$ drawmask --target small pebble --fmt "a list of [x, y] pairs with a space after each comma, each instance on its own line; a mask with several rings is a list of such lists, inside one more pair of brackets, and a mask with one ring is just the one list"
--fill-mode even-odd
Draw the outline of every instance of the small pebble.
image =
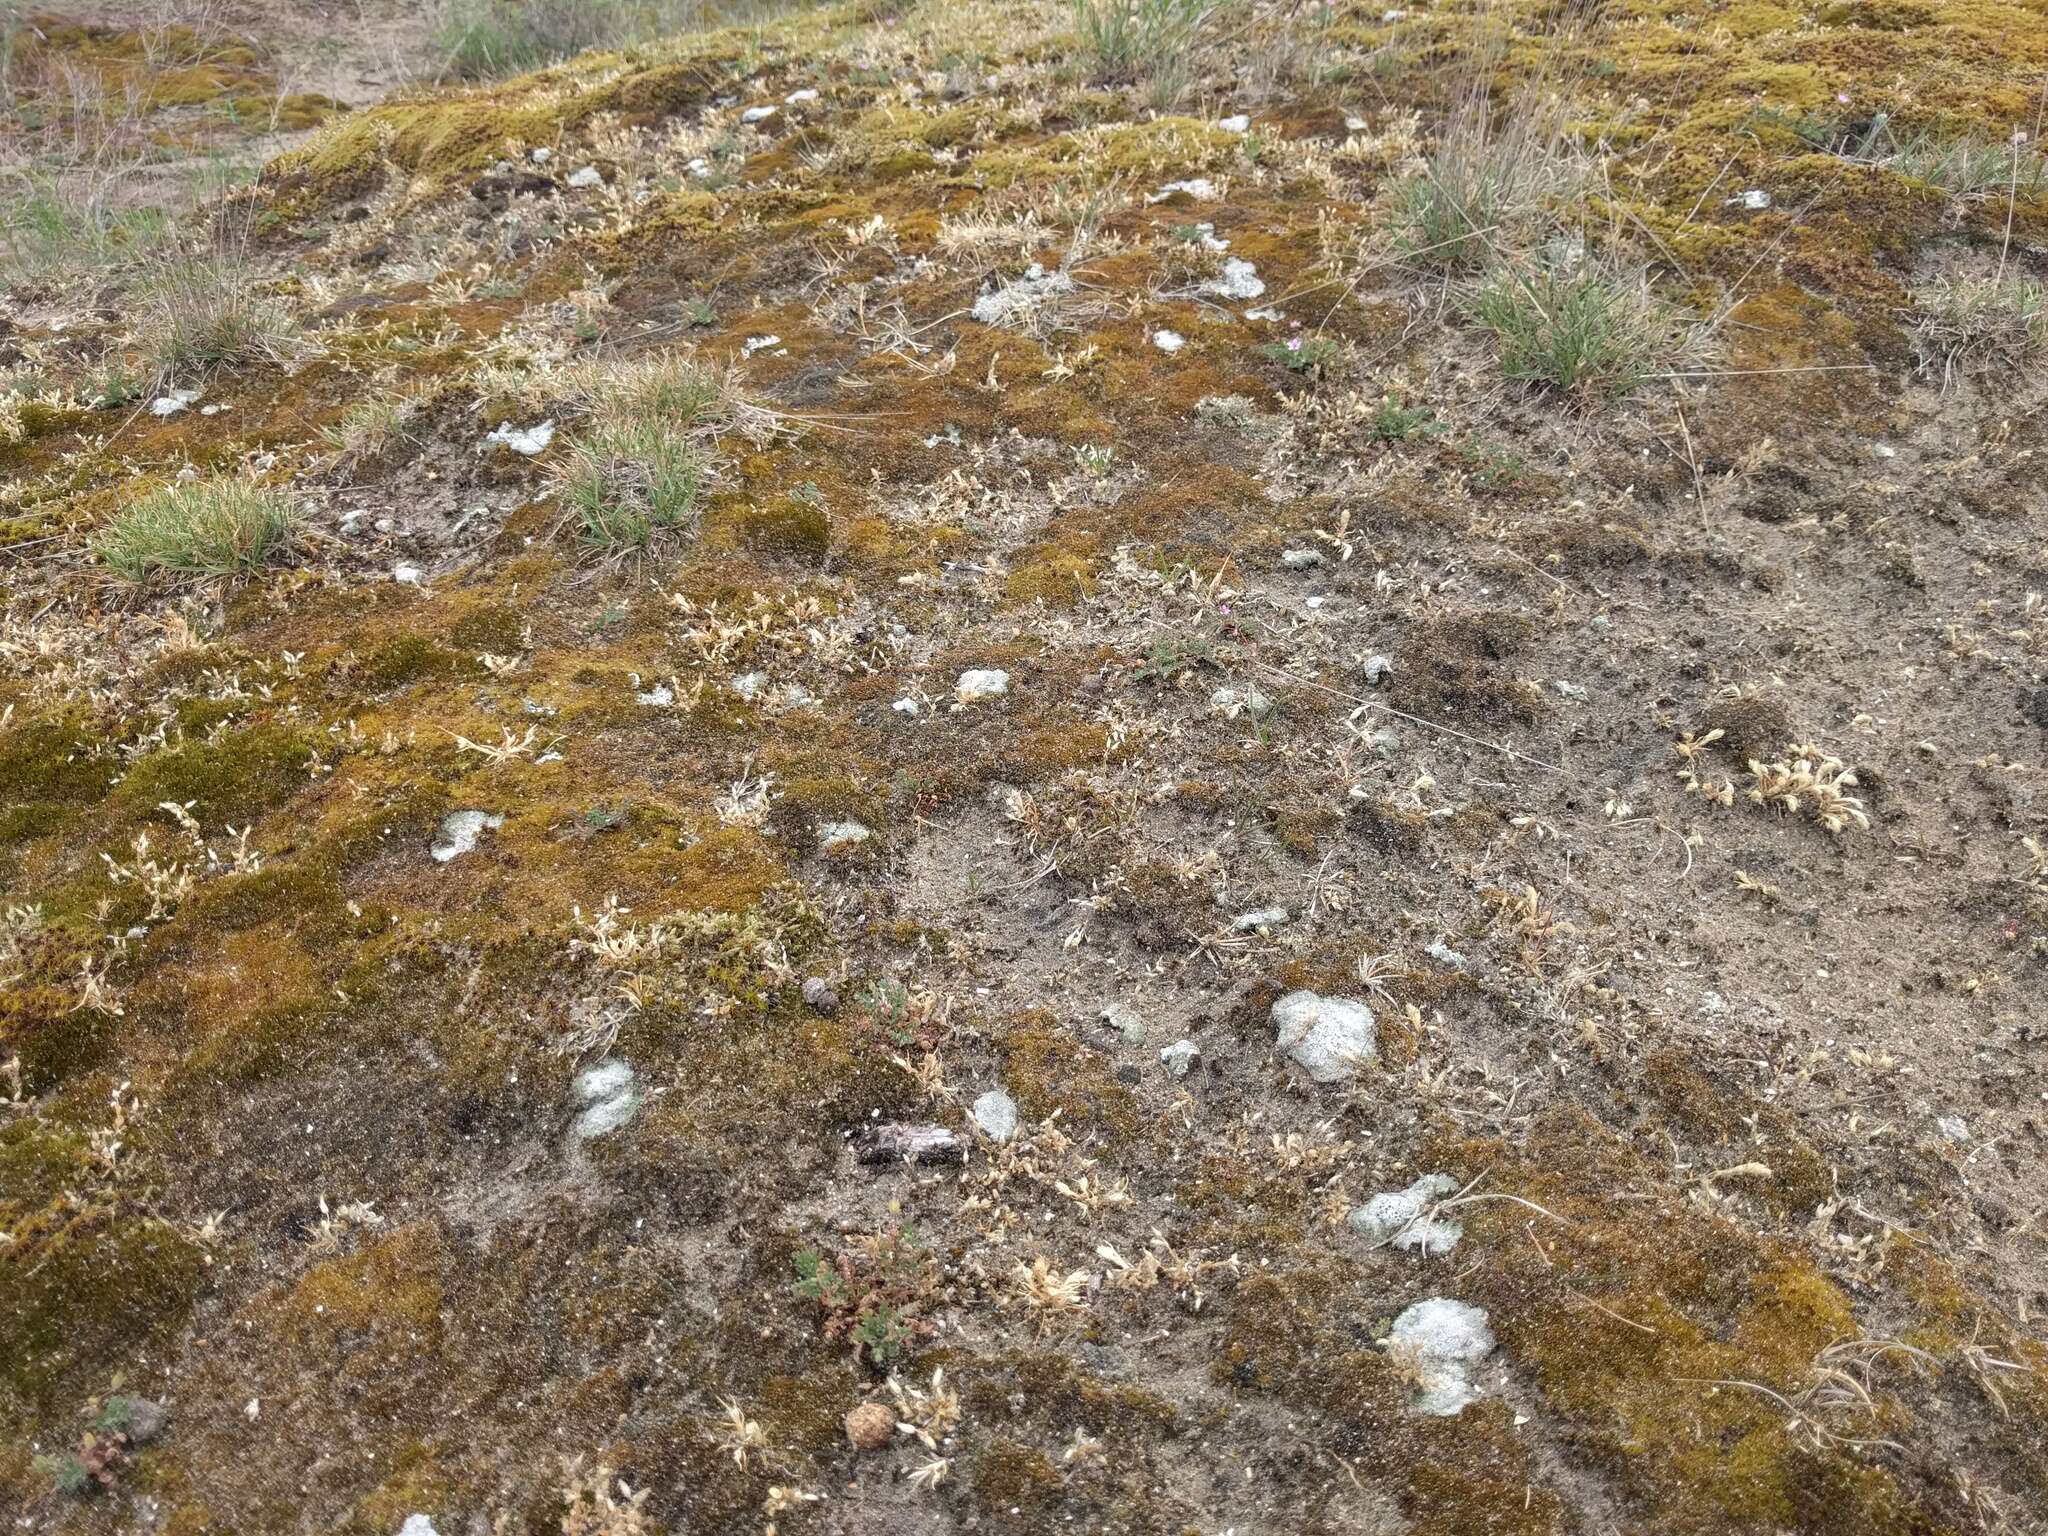
[[1451, 1251], [1462, 1237], [1462, 1223], [1440, 1215], [1424, 1216], [1434, 1203], [1456, 1191], [1459, 1182], [1445, 1174], [1427, 1174], [1404, 1190], [1379, 1193], [1347, 1215], [1347, 1226], [1374, 1247], [1388, 1246], [1436, 1257]]
[[574, 172], [567, 180], [567, 186], [576, 189], [587, 189], [601, 186], [605, 183], [601, 172], [595, 165], [587, 165]]
[[1323, 566], [1326, 562], [1326, 558], [1320, 550], [1306, 547], [1283, 549], [1280, 558], [1282, 566], [1291, 570], [1305, 570]]
[[1097, 1016], [1101, 1024], [1117, 1031], [1124, 1044], [1135, 1047], [1144, 1045], [1145, 1027], [1143, 1021], [1137, 1013], [1122, 1003], [1112, 1003], [1102, 1008]]
[[1222, 275], [1204, 285], [1203, 292], [1227, 299], [1242, 300], [1259, 298], [1265, 291], [1266, 283], [1258, 277], [1253, 262], [1231, 257], [1224, 262]]
[[1193, 1041], [1184, 1038], [1166, 1047], [1159, 1053], [1160, 1059], [1170, 1076], [1179, 1079], [1186, 1077], [1200, 1056], [1200, 1051]]
[[505, 815], [477, 810], [458, 810], [445, 815], [439, 825], [436, 838], [430, 848], [430, 854], [436, 863], [446, 863], [475, 849], [485, 829], [496, 830], [504, 824]]
[[1416, 1411], [1433, 1416], [1453, 1416], [1481, 1395], [1470, 1379], [1473, 1367], [1497, 1347], [1484, 1310], [1464, 1302], [1438, 1297], [1413, 1304], [1396, 1318], [1387, 1338], [1409, 1361], [1420, 1389], [1414, 1404]]
[[1185, 194], [1191, 198], [1202, 201], [1215, 201], [1218, 196], [1218, 189], [1208, 178], [1193, 178], [1169, 182], [1147, 198], [1148, 204], [1162, 202], [1177, 194]]
[[1366, 659], [1361, 668], [1362, 678], [1368, 686], [1377, 686], [1388, 678], [1394, 670], [1394, 662], [1390, 656], [1383, 654], [1375, 654]]
[[1354, 1075], [1358, 1063], [1377, 1060], [1376, 1018], [1370, 1008], [1356, 998], [1325, 997], [1304, 988], [1285, 995], [1274, 1004], [1270, 1014], [1276, 1031], [1276, 1044], [1316, 1082], [1327, 1084], [1345, 1080]]
[[956, 684], [956, 698], [964, 704], [1005, 696], [1009, 688], [1009, 673], [1000, 669], [970, 669], [961, 674]]
[[571, 1129], [578, 1141], [597, 1139], [627, 1124], [637, 1112], [643, 1098], [630, 1063], [618, 1058], [612, 1058], [592, 1066], [577, 1075], [572, 1084], [572, 1096], [587, 1106], [577, 1117]]
[[990, 1090], [976, 1099], [971, 1108], [970, 1114], [978, 1128], [991, 1140], [999, 1143], [1009, 1141], [1015, 1134], [1018, 1123], [1018, 1109], [1011, 1097], [1000, 1090]]
[[1179, 351], [1185, 346], [1185, 337], [1170, 329], [1162, 329], [1153, 333], [1151, 339], [1154, 346], [1161, 351], [1170, 355]]
[[510, 423], [501, 421], [498, 427], [486, 436], [485, 443], [501, 443], [512, 451], [525, 456], [535, 456], [544, 451], [551, 441], [554, 431], [553, 420], [546, 420], [531, 428], [520, 429], [512, 427]]
[[855, 846], [870, 839], [873, 835], [870, 828], [855, 820], [823, 822], [817, 827], [817, 843], [820, 852], [831, 852]]
[[833, 987], [821, 977], [813, 976], [805, 980], [802, 987], [802, 995], [804, 1003], [815, 1012], [825, 1016], [836, 1015], [840, 1005], [840, 999]]
[[863, 1402], [852, 1409], [844, 1416], [843, 1425], [847, 1440], [858, 1450], [871, 1451], [882, 1449], [890, 1443], [896, 1432], [896, 1417], [885, 1405], [874, 1402]]
[[1273, 700], [1254, 685], [1247, 685], [1241, 688], [1233, 686], [1220, 687], [1212, 692], [1210, 703], [1211, 711], [1234, 720], [1241, 715], [1250, 715], [1256, 720], [1273, 712]]

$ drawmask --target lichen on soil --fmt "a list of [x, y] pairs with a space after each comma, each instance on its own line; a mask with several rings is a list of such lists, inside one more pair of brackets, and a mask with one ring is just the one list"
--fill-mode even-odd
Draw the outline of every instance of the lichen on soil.
[[[136, 225], [71, 267], [9, 258], [0, 347], [0, 1514], [10, 1530], [188, 1536], [741, 1532], [2020, 1534], [2048, 1511], [2041, 1009], [2048, 992], [2048, 295], [2048, 7], [2039, 0], [1336, 4], [1132, 5], [849, 0], [618, 41], [509, 78], [310, 90], [305, 20], [37, 15], [1, 25], [22, 165], [121, 98], [125, 154], [260, 154], [145, 251]], [[254, 568], [118, 578], [103, 555], [148, 491], [234, 480], [285, 498], [293, 528]], [[1504, 267], [1602, 293], [1595, 328], [1655, 316], [1654, 351], [1583, 384], [1512, 377], [1476, 293]], [[1403, 238], [1399, 220], [1475, 158], [1513, 173], [1460, 266]], [[1285, 996], [1330, 1000], [1373, 1040], [1293, 1061], [1273, 1021]], [[1457, 1393], [1439, 1392], [1401, 1317], [1472, 1319]], [[2037, 308], [1960, 348], [1936, 310], [1960, 291]], [[165, 314], [233, 290], [231, 341], [175, 348]], [[1413, 1235], [1346, 1218], [1396, 1191], [1424, 1200]], [[1117, 59], [1090, 25], [1119, 13], [1151, 43]]]

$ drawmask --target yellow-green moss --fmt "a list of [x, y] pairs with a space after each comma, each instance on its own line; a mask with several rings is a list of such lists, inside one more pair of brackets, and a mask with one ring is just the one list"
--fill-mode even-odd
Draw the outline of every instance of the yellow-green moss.
[[61, 1199], [39, 1214], [15, 1224], [8, 1243], [0, 1244], [0, 1397], [0, 1425], [19, 1425], [22, 1413], [53, 1414], [66, 1395], [83, 1391], [130, 1362], [134, 1355], [176, 1334], [199, 1292], [203, 1273], [199, 1252], [166, 1223], [134, 1206], [119, 1203], [74, 1211]]
[[125, 812], [141, 816], [166, 801], [192, 805], [194, 814], [209, 825], [224, 821], [242, 825], [284, 801], [309, 780], [308, 765], [315, 755], [308, 740], [286, 726], [260, 722], [242, 730], [230, 731], [211, 742], [188, 741], [157, 750], [135, 762], [112, 796], [113, 803]]

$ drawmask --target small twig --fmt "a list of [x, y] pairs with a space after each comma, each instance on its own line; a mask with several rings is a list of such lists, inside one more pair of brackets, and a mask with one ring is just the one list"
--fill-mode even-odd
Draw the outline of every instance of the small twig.
[[1248, 659], [1246, 664], [1269, 675], [1320, 691], [1365, 709], [1375, 709], [1417, 725], [1454, 737], [1561, 776], [1570, 777], [1570, 771], [1562, 766], [1531, 757], [1505, 744], [1486, 740], [1437, 722], [1405, 712], [1379, 701], [1369, 700], [1261, 661]]
[[1629, 1319], [1594, 1299], [1573, 1288], [1567, 1288], [1569, 1294], [1584, 1303], [1629, 1328], [1657, 1337], [1662, 1337], [1661, 1331], [1653, 1327]]

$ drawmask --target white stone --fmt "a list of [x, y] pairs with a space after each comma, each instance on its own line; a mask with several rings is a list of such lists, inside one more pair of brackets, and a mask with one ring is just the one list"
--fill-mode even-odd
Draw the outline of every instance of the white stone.
[[778, 347], [782, 344], [779, 335], [771, 334], [767, 335], [750, 337], [743, 343], [742, 352], [744, 356], [751, 356], [755, 353]]
[[1290, 914], [1287, 907], [1276, 905], [1239, 914], [1233, 921], [1233, 930], [1239, 933], [1248, 933], [1272, 929], [1289, 921]]
[[1267, 290], [1264, 281], [1258, 277], [1253, 263], [1239, 258], [1226, 258], [1221, 276], [1204, 285], [1204, 292], [1230, 300], [1245, 300], [1258, 298]]
[[1152, 344], [1161, 351], [1170, 355], [1179, 351], [1186, 345], [1185, 338], [1179, 333], [1170, 329], [1161, 329], [1151, 334]]
[[1048, 271], [1035, 261], [1020, 278], [997, 287], [977, 298], [970, 311], [972, 318], [983, 325], [999, 326], [1018, 321], [1042, 304], [1048, 298], [1072, 292], [1075, 287], [1074, 279], [1064, 270]]
[[1367, 658], [1361, 668], [1363, 679], [1368, 686], [1377, 686], [1394, 672], [1394, 662], [1390, 656], [1383, 654], [1376, 654]]
[[1348, 1226], [1375, 1247], [1389, 1246], [1406, 1251], [1419, 1251], [1432, 1257], [1450, 1252], [1462, 1236], [1462, 1223], [1442, 1216], [1425, 1217], [1425, 1212], [1440, 1198], [1457, 1190], [1457, 1182], [1445, 1174], [1426, 1175], [1401, 1192], [1380, 1192], [1347, 1215]]
[[990, 1139], [997, 1142], [1006, 1142], [1014, 1136], [1018, 1123], [1018, 1110], [1013, 1100], [1001, 1090], [990, 1090], [976, 1099], [971, 1108], [971, 1116], [980, 1130]]
[[1405, 1355], [1418, 1376], [1420, 1389], [1413, 1407], [1419, 1412], [1437, 1416], [1454, 1416], [1481, 1395], [1471, 1380], [1471, 1369], [1497, 1347], [1485, 1311], [1469, 1304], [1440, 1297], [1414, 1303], [1396, 1318], [1389, 1335], [1389, 1344]]
[[623, 1059], [614, 1058], [597, 1063], [578, 1074], [572, 1083], [572, 1090], [578, 1101], [587, 1104], [615, 1097], [629, 1088], [635, 1079], [634, 1069]]
[[916, 717], [920, 712], [920, 706], [914, 698], [904, 697], [894, 701], [891, 707], [893, 711], [908, 717]]
[[546, 164], [552, 157], [552, 150], [545, 146], [532, 148], [529, 153], [529, 157], [535, 164]]
[[1245, 713], [1259, 719], [1272, 711], [1273, 701], [1253, 684], [1241, 687], [1223, 686], [1213, 691], [1210, 700], [1211, 711], [1234, 720]]
[[1250, 117], [1246, 114], [1238, 114], [1217, 120], [1217, 126], [1227, 132], [1238, 133], [1244, 133], [1248, 131], [1250, 126]]
[[817, 841], [820, 852], [828, 852], [854, 846], [866, 841], [873, 836], [871, 829], [856, 820], [847, 820], [821, 823], [817, 829]]
[[1186, 1077], [1200, 1055], [1199, 1049], [1192, 1040], [1184, 1038], [1163, 1049], [1159, 1054], [1162, 1063], [1170, 1075], [1177, 1079]]
[[423, 576], [422, 570], [418, 565], [409, 563], [399, 563], [394, 566], [392, 574], [393, 581], [400, 584], [419, 585]]
[[484, 830], [496, 830], [504, 824], [504, 815], [478, 810], [462, 810], [448, 813], [440, 822], [436, 838], [429, 851], [435, 862], [445, 863], [475, 848]]
[[775, 115], [779, 109], [773, 105], [751, 107], [742, 113], [741, 120], [743, 124], [751, 125], [760, 123]]
[[638, 692], [635, 697], [640, 704], [650, 707], [666, 707], [674, 703], [674, 691], [666, 684], [657, 684], [653, 688]]
[[439, 1536], [437, 1529], [429, 1516], [419, 1513], [415, 1513], [408, 1516], [398, 1531], [397, 1536]]
[[820, 93], [816, 89], [804, 88], [790, 93], [784, 100], [789, 104], [795, 105], [817, 101], [820, 97]]
[[150, 413], [157, 417], [169, 417], [187, 408], [199, 398], [198, 391], [191, 389], [174, 389], [151, 402]]
[[1206, 178], [1194, 178], [1167, 183], [1156, 192], [1148, 197], [1148, 203], [1157, 204], [1179, 193], [1183, 193], [1198, 201], [1215, 201], [1218, 197], [1218, 191], [1214, 183]]
[[595, 165], [587, 165], [574, 172], [567, 180], [567, 185], [574, 189], [587, 189], [601, 186], [605, 183], [601, 172]]
[[1326, 558], [1320, 550], [1308, 547], [1283, 549], [1280, 558], [1283, 567], [1293, 570], [1302, 570], [1320, 567], [1326, 563]]
[[1370, 1008], [1356, 999], [1337, 997], [1327, 998], [1305, 988], [1286, 994], [1273, 1005], [1272, 1014], [1277, 1044], [1318, 1083], [1340, 1082], [1352, 1076], [1358, 1062], [1377, 1060], [1376, 1019]]
[[1003, 669], [970, 669], [961, 674], [956, 684], [956, 698], [963, 704], [1006, 696], [1009, 686], [1009, 674]]
[[1126, 1045], [1141, 1046], [1144, 1042], [1146, 1032], [1142, 1018], [1132, 1009], [1121, 1003], [1112, 1003], [1099, 1010], [1098, 1019], [1106, 1027], [1116, 1030]]
[[633, 1068], [624, 1060], [613, 1058], [586, 1069], [573, 1080], [572, 1093], [585, 1107], [573, 1123], [572, 1132], [579, 1141], [596, 1139], [628, 1123], [640, 1107], [642, 1097]]
[[1743, 192], [1737, 200], [1748, 211], [1760, 211], [1771, 207], [1773, 199], [1769, 192], [1761, 189], [1750, 189]]
[[530, 428], [515, 428], [508, 422], [503, 422], [485, 438], [485, 443], [501, 443], [512, 451], [525, 456], [535, 456], [544, 451], [552, 440], [554, 425], [552, 420], [546, 420]]
[[769, 678], [765, 671], [756, 670], [734, 678], [731, 684], [731, 691], [743, 700], [751, 701], [757, 698], [767, 686]]

